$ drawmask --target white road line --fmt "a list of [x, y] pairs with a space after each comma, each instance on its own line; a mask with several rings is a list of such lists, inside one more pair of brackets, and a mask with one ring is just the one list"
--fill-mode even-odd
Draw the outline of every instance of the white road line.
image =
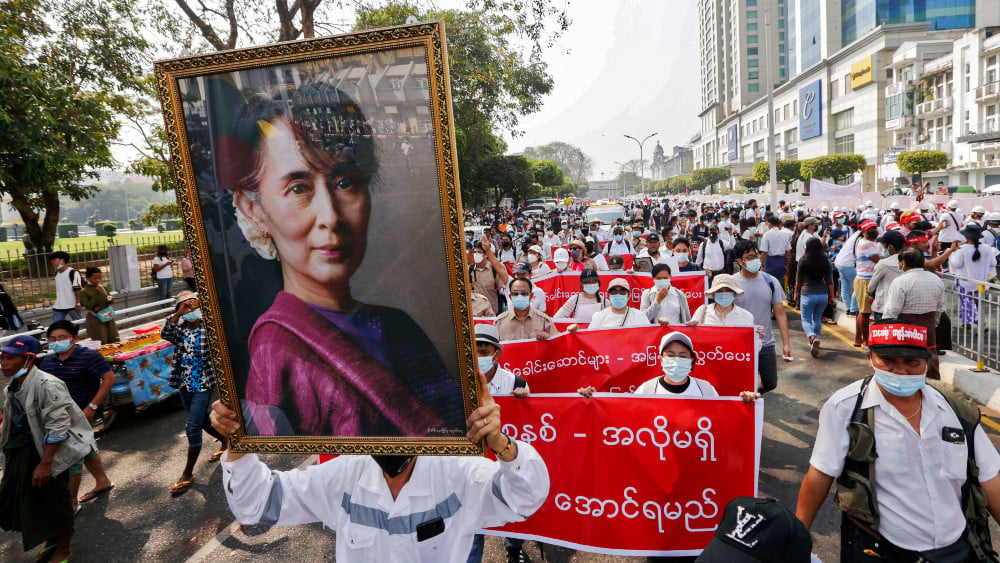
[[[204, 560], [217, 549], [240, 528], [240, 523], [235, 520], [220, 531], [217, 535], [204, 545], [194, 554], [187, 560], [187, 563], [200, 563]], [[317, 463], [318, 457], [314, 455], [309, 457], [296, 468], [300, 470]]]

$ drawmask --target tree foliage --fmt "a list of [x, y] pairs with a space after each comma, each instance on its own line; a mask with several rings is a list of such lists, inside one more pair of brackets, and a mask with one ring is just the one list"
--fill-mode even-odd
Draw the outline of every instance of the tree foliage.
[[480, 169], [480, 182], [487, 187], [492, 198], [492, 204], [498, 206], [504, 197], [510, 197], [516, 204], [523, 200], [538, 196], [540, 186], [534, 182], [534, 178], [529, 161], [522, 156], [514, 155], [495, 155], [487, 158], [483, 163]]
[[161, 222], [165, 218], [173, 218], [180, 217], [181, 213], [178, 203], [168, 203], [166, 204], [151, 204], [146, 212], [140, 219], [146, 226], [153, 226]]
[[739, 185], [748, 190], [755, 190], [766, 184], [753, 176], [749, 176], [745, 177], [739, 179]]
[[[803, 180], [801, 168], [802, 162], [798, 160], [776, 160], [776, 177], [777, 181], [783, 183], [785, 187], [785, 194], [789, 193], [791, 185], [796, 181]], [[763, 185], [770, 182], [770, 167], [768, 161], [763, 161], [755, 164], [752, 173], [753, 179], [759, 181]]]
[[139, 32], [133, 1], [72, 0], [60, 3], [57, 9], [38, 0], [10, 0], [0, 5], [0, 90], [6, 94], [0, 97], [0, 192], [8, 196], [24, 222], [29, 243], [36, 247], [52, 247], [60, 214], [59, 194], [78, 201], [93, 194], [97, 189], [86, 180], [98, 177], [96, 169], [113, 165], [110, 147], [120, 130], [116, 115], [130, 109], [130, 93], [136, 88], [135, 77], [141, 75], [140, 65], [148, 45]]
[[942, 151], [928, 150], [916, 150], [902, 152], [898, 154], [896, 161], [898, 167], [902, 172], [918, 175], [918, 184], [922, 177], [924, 172], [946, 169], [949, 164], [949, 158], [948, 154]]
[[801, 173], [803, 179], [815, 179], [832, 178], [836, 182], [845, 180], [852, 175], [863, 170], [867, 165], [865, 158], [858, 154], [835, 154], [801, 161]]
[[727, 180], [731, 177], [731, 172], [729, 168], [720, 167], [722, 168], [705, 168], [693, 170], [690, 175], [691, 187], [695, 189], [703, 189], [707, 187], [711, 187], [720, 182]]
[[668, 179], [668, 188], [670, 192], [677, 193], [683, 192], [691, 188], [691, 180], [689, 176], [675, 176]]
[[553, 161], [549, 160], [529, 160], [535, 181], [543, 187], [561, 187], [564, 182], [564, 177], [562, 169]]
[[578, 147], [568, 143], [556, 141], [536, 147], [527, 147], [524, 151], [524, 156], [530, 159], [543, 159], [555, 161], [567, 177], [578, 184], [587, 182], [593, 172], [594, 161]]

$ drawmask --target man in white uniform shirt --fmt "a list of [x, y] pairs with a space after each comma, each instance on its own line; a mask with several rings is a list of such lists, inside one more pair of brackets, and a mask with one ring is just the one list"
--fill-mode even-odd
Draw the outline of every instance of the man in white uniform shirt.
[[704, 269], [708, 277], [725, 273], [726, 259], [726, 251], [731, 250], [734, 245], [734, 241], [724, 239], [720, 236], [718, 227], [712, 225], [709, 229], [709, 237], [700, 244], [696, 263]]
[[647, 236], [645, 247], [640, 251], [636, 257], [638, 259], [643, 258], [647, 258], [651, 260], [653, 266], [659, 264], [670, 265], [672, 261], [670, 254], [664, 250], [660, 242], [659, 236], [654, 233]]
[[[926, 328], [888, 318], [870, 326], [868, 357], [875, 374], [839, 390], [823, 405], [810, 465], [799, 492], [796, 516], [809, 528], [836, 479], [838, 504], [843, 511], [841, 527], [841, 561], [976, 561], [972, 546], [981, 543], [981, 529], [989, 541], [988, 511], [996, 520], [1000, 514], [1000, 456], [979, 424], [979, 412], [975, 405], [926, 386], [925, 374], [930, 353], [926, 346]], [[984, 494], [985, 507], [968, 518], [961, 490], [968, 480], [971, 487]], [[971, 477], [970, 458], [974, 460], [979, 479]]]
[[965, 225], [958, 210], [958, 202], [952, 199], [948, 204], [946, 210], [939, 215], [939, 228], [938, 239], [941, 244], [942, 248], [949, 245], [954, 242], [964, 242], [965, 238], [960, 232]]
[[805, 252], [805, 246], [807, 241], [812, 238], [818, 238], [817, 231], [821, 222], [820, 220], [814, 217], [808, 217], [803, 221], [804, 229], [800, 234], [797, 240], [795, 256], [795, 263], [800, 262]]
[[784, 280], [786, 271], [786, 253], [791, 250], [790, 242], [792, 233], [780, 227], [780, 220], [774, 216], [768, 216], [767, 221], [770, 228], [762, 235], [759, 245], [759, 252], [764, 255], [764, 271], [780, 281]]

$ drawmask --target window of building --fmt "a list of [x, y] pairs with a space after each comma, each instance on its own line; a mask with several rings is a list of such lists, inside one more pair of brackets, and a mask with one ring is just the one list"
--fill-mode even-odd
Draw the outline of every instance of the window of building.
[[785, 33], [784, 31], [780, 31], [778, 35], [778, 39], [781, 41], [784, 41], [785, 39]]
[[797, 160], [798, 158], [798, 149], [796, 148], [791, 148], [787, 150], [786, 158], [790, 160]]
[[836, 139], [835, 144], [835, 152], [839, 154], [850, 154], [854, 153], [854, 135], [850, 134]]
[[748, 79], [753, 80], [757, 80], [759, 77], [759, 71], [751, 71], [749, 72], [748, 73]]
[[851, 108], [835, 114], [833, 116], [834, 131], [841, 131], [853, 127], [854, 108]]
[[747, 0], [746, 2], [746, 6], [749, 7], [756, 7], [757, 5], [757, 0]]
[[830, 81], [831, 95], [831, 99], [835, 99], [840, 96], [840, 82], [837, 78]]
[[779, 24], [778, 27], [780, 29], [784, 29], [785, 27], [785, 21], [786, 20], [782, 19], [777, 23]]
[[755, 10], [748, 10], [747, 13], [747, 19], [757, 19], [757, 11]]
[[784, 44], [780, 44], [778, 47], [778, 52], [780, 53], [784, 53], [785, 51], [785, 46]]
[[781, 78], [784, 78], [786, 74], [786, 71], [784, 67], [783, 67], [779, 69], [779, 74]]
[[758, 36], [756, 35], [748, 35], [747, 38], [747, 42], [750, 44], [754, 44], [758, 43]]
[[759, 61], [756, 59], [752, 59], [748, 60], [747, 65], [750, 68], [755, 68], [759, 67]]
[[757, 23], [748, 23], [747, 26], [747, 31], [757, 31]]
[[784, 7], [779, 7], [778, 11], [778, 15], [779, 17], [783, 17], [785, 15], [785, 11]]
[[797, 128], [794, 128], [784, 132], [784, 136], [785, 138], [784, 142], [786, 146], [790, 145], [798, 141], [798, 132]]
[[760, 88], [758, 84], [749, 84], [748, 87], [748, 91], [751, 92], [759, 92]]
[[784, 64], [785, 66], [785, 60], [786, 62], [785, 56], [781, 55], [783, 56], [779, 56], [779, 64], [783, 66]]
[[749, 47], [747, 50], [747, 54], [753, 56], [759, 55], [758, 54], [758, 48], [756, 47]]
[[797, 116], [798, 112], [798, 100], [793, 100], [792, 103], [792, 115], [793, 117]]

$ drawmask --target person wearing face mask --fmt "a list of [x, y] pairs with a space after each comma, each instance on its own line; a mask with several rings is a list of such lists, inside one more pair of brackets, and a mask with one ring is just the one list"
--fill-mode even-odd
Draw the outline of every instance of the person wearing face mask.
[[745, 293], [736, 299], [736, 305], [750, 312], [753, 316], [755, 326], [763, 327], [761, 338], [761, 347], [758, 353], [758, 371], [761, 383], [760, 392], [766, 392], [775, 388], [778, 382], [777, 373], [776, 340], [773, 333], [772, 316], [777, 324], [782, 341], [783, 351], [782, 359], [786, 362], [794, 360], [791, 349], [787, 317], [783, 304], [785, 294], [779, 281], [765, 272], [761, 272], [761, 258], [756, 245], [753, 241], [743, 240], [735, 245], [734, 254], [741, 273], [733, 276], [733, 281]]
[[582, 240], [574, 239], [568, 246], [568, 250], [573, 263], [572, 269], [579, 271], [587, 269], [593, 269], [597, 271], [598, 267], [595, 261], [589, 255], [586, 243]]
[[708, 239], [702, 242], [698, 249], [698, 257], [696, 262], [706, 273], [709, 278], [726, 273], [726, 253], [734, 247], [734, 241], [730, 238], [721, 238], [718, 227], [713, 225], [709, 227], [709, 234]]
[[[898, 318], [907, 323], [924, 327], [928, 330], [927, 339], [928, 349], [932, 352], [928, 362], [927, 378], [936, 380], [940, 379], [937, 329], [941, 323], [946, 306], [946, 296], [944, 283], [936, 273], [925, 269], [925, 260], [922, 252], [915, 248], [908, 248], [895, 255], [902, 272], [877, 293], [878, 298], [883, 299], [883, 312], [885, 317]], [[880, 268], [888, 260], [881, 260], [876, 269]]]
[[512, 395], [518, 398], [528, 397], [530, 391], [528, 384], [524, 379], [501, 367], [499, 361], [501, 357], [503, 346], [503, 341], [508, 339], [502, 337], [495, 325], [477, 324], [475, 329], [478, 369], [485, 377], [488, 384], [488, 389], [491, 396], [504, 395]]
[[701, 271], [701, 268], [691, 260], [690, 249], [691, 242], [686, 238], [682, 237], [678, 237], [673, 240], [673, 252], [671, 266], [672, 274], [675, 275], [682, 272], [696, 272]]
[[[557, 312], [554, 318], [561, 319], [574, 319], [583, 322], [590, 323], [593, 315], [609, 306], [608, 300], [601, 297], [599, 293], [601, 285], [599, 275], [595, 269], [586, 269], [580, 273], [581, 292], [569, 298]], [[575, 332], [578, 326], [574, 324], [567, 328], [567, 332]]]
[[863, 236], [859, 241], [855, 251], [856, 261], [856, 277], [854, 281], [854, 292], [857, 298], [859, 314], [856, 319], [856, 336], [853, 346], [858, 347], [865, 346], [871, 314], [871, 301], [868, 289], [876, 265], [880, 259], [882, 251], [880, 244], [876, 240], [879, 234], [877, 224], [871, 220], [866, 220], [858, 227]]
[[505, 233], [501, 237], [500, 250], [497, 256], [501, 263], [512, 263], [516, 262], [516, 251], [513, 245], [513, 240], [511, 235]]
[[580, 270], [576, 270], [577, 263], [571, 262], [568, 250], [559, 247], [553, 254], [553, 261], [555, 265], [555, 273], [561, 273], [575, 271], [582, 271], [583, 267], [581, 263], [579, 266]]
[[69, 489], [70, 467], [98, 450], [90, 424], [71, 396], [64, 382], [36, 367], [35, 362], [40, 349], [40, 342], [30, 335], [19, 335], [6, 342], [0, 350], [0, 370], [6, 383], [2, 422], [0, 426], [0, 449], [4, 455], [4, 466], [0, 486], [0, 530], [21, 532], [23, 547], [26, 552], [44, 543], [40, 555], [44, 561], [66, 561], [72, 558], [71, 543], [73, 532], [73, 505]]
[[649, 326], [650, 322], [646, 315], [637, 309], [629, 307], [631, 289], [627, 280], [623, 278], [615, 278], [609, 283], [607, 291], [610, 307], [594, 313], [590, 321], [589, 330], [605, 328], [620, 328], [638, 326]]
[[161, 337], [174, 345], [174, 361], [168, 383], [171, 387], [179, 389], [182, 402], [187, 412], [186, 431], [188, 446], [186, 462], [181, 478], [172, 485], [171, 494], [176, 497], [184, 494], [193, 485], [193, 469], [201, 451], [203, 430], [220, 441], [220, 448], [209, 458], [209, 462], [217, 462], [227, 447], [227, 437], [212, 428], [209, 417], [211, 399], [216, 382], [210, 359], [210, 351], [201, 312], [198, 293], [186, 291], [177, 296], [174, 314], [165, 321], [161, 330]]
[[544, 253], [543, 248], [536, 244], [529, 247], [526, 256], [526, 260], [531, 269], [531, 278], [537, 278], [550, 274], [551, 270], [544, 260]]
[[634, 255], [636, 251], [634, 246], [630, 241], [625, 239], [624, 234], [624, 229], [621, 227], [614, 227], [612, 241], [606, 248], [605, 253], [610, 256], [617, 255]]
[[665, 264], [655, 264], [652, 269], [652, 274], [654, 286], [643, 291], [640, 301], [640, 309], [646, 316], [650, 323], [658, 323], [665, 326], [677, 325], [685, 323], [692, 318], [687, 299], [683, 292], [671, 285], [671, 274], [669, 266]]
[[79, 295], [83, 308], [87, 310], [86, 323], [88, 339], [99, 340], [102, 344], [120, 341], [117, 324], [114, 318], [114, 311], [111, 305], [115, 299], [102, 284], [102, 271], [96, 267], [87, 267], [85, 276], [86, 286], [81, 290]]
[[870, 326], [868, 359], [874, 374], [836, 391], [821, 409], [818, 430], [808, 470], [799, 491], [796, 516], [809, 528], [836, 481], [836, 501], [841, 511], [841, 561], [995, 561], [995, 552], [989, 559], [989, 516], [1000, 517], [1000, 456], [980, 425], [980, 413], [975, 404], [926, 384], [925, 373], [931, 352], [927, 349], [926, 328], [887, 318]]
[[500, 262], [494, 253], [488, 238], [484, 235], [482, 239], [474, 245], [473, 260], [469, 270], [473, 290], [482, 295], [490, 302], [490, 312], [488, 316], [494, 316], [500, 311], [500, 290], [506, 286], [509, 277], [506, 269]]
[[[508, 291], [511, 307], [506, 311], [498, 316], [494, 325], [501, 335], [502, 341], [531, 339], [544, 340], [558, 332], [550, 317], [540, 311], [539, 306], [544, 307], [546, 302], [543, 292], [534, 286], [529, 279], [523, 276], [515, 278]], [[539, 302], [532, 297], [535, 290], [541, 292], [542, 297]]]
[[594, 238], [597, 243], [608, 242], [610, 239], [610, 235], [609, 231], [602, 228], [603, 222], [599, 219], [594, 219], [591, 223], [589, 231], [590, 236], [594, 237]]
[[743, 327], [755, 327], [754, 316], [748, 311], [735, 305], [736, 298], [744, 295], [744, 291], [738, 286], [733, 275], [723, 274], [713, 278], [712, 285], [705, 293], [714, 300], [699, 307], [686, 324], [690, 326]]
[[648, 235], [645, 243], [645, 247], [636, 255], [636, 259], [649, 259], [652, 266], [659, 264], [668, 266], [672, 263], [670, 252], [665, 250], [661, 244], [659, 235], [653, 233]]

